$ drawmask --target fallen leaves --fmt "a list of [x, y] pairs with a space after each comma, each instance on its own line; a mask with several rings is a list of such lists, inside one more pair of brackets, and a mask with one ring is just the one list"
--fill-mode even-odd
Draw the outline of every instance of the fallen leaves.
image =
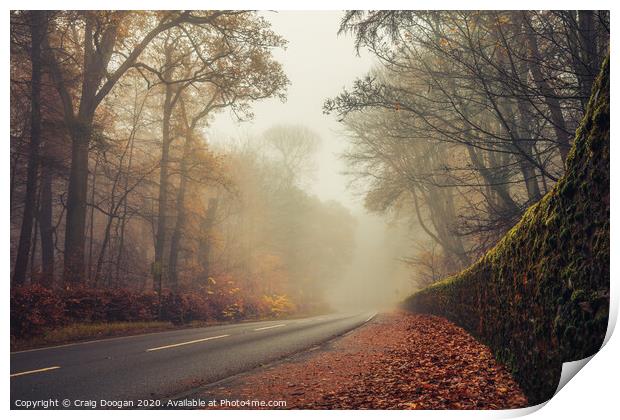
[[527, 400], [508, 372], [496, 362], [490, 350], [459, 327], [440, 317], [399, 312], [379, 315], [369, 324], [317, 351], [299, 355], [283, 363], [245, 375], [228, 385], [217, 390], [218, 396], [229, 398], [248, 398], [256, 400], [287, 400], [287, 408], [318, 409], [507, 409], [527, 406]]

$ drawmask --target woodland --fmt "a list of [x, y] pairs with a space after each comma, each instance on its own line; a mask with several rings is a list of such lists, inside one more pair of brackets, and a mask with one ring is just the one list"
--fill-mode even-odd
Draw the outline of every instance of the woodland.
[[206, 137], [205, 130], [215, 114], [226, 109], [242, 121], [252, 119], [252, 104], [266, 98], [285, 99], [289, 81], [271, 51], [284, 48], [287, 41], [271, 30], [268, 20], [254, 12], [238, 11], [127, 12], [123, 11], [16, 11], [11, 13], [11, 254], [12, 334], [20, 338], [71, 322], [229, 320], [322, 310], [321, 288], [339, 275], [352, 254], [354, 220], [347, 209], [335, 202], [323, 202], [301, 188], [321, 139], [309, 128], [299, 125], [275, 125], [255, 138], [220, 143]]
[[[209, 124], [221, 112], [232, 112], [240, 122], [253, 119], [252, 105], [272, 97], [285, 101], [290, 82], [273, 51], [284, 49], [288, 41], [274, 31], [264, 14], [251, 11], [11, 11], [10, 118], [11, 335], [26, 338], [69, 323], [92, 322], [240, 320], [326, 311], [325, 286], [337, 282], [353, 259], [357, 219], [339, 202], [321, 200], [304, 188], [322, 139], [310, 128], [300, 124], [278, 124], [254, 137], [224, 141], [210, 137]], [[491, 249], [522, 217], [526, 210], [551, 192], [565, 174], [575, 134], [586, 111], [592, 88], [609, 48], [609, 11], [348, 11], [333, 36], [353, 36], [358, 54], [370, 54], [376, 62], [372, 70], [326, 100], [322, 111], [338, 120], [348, 146], [343, 156], [352, 183], [362, 189], [365, 209], [385, 218], [407, 237], [406, 247], [395, 252], [393, 259], [406, 266], [415, 289], [425, 287], [468, 267]]]

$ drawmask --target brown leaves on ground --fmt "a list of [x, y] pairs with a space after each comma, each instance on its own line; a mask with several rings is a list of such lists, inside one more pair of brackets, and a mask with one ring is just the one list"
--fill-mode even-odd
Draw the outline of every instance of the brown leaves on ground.
[[315, 409], [503, 409], [524, 407], [528, 403], [522, 392], [506, 370], [494, 360], [491, 352], [461, 328], [440, 317], [399, 312], [379, 315], [369, 323], [348, 335], [312, 352], [301, 354], [279, 364], [244, 375], [223, 386], [208, 392], [222, 398], [261, 400], [285, 400], [288, 408]]

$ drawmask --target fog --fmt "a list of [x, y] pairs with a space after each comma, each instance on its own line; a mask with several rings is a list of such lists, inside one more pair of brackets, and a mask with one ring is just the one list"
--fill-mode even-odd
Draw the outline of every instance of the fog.
[[358, 56], [351, 35], [337, 33], [344, 11], [281, 12], [260, 12], [271, 22], [273, 30], [289, 41], [285, 51], [274, 51], [274, 55], [281, 63], [291, 83], [288, 89], [287, 100], [269, 99], [256, 103], [252, 109], [254, 116], [252, 120], [240, 122], [233, 113], [227, 112], [218, 115], [207, 129], [206, 136], [216, 141], [256, 137], [274, 125], [291, 124], [307, 126], [317, 133], [322, 140], [319, 148], [313, 157], [315, 170], [304, 184], [305, 189], [323, 201], [335, 200], [345, 206], [356, 219], [354, 253], [344, 275], [324, 291], [324, 295], [331, 308], [338, 310], [373, 309], [391, 306], [412, 291], [411, 273], [398, 257], [406, 255], [407, 243], [395, 228], [390, 229], [386, 217], [370, 214], [363, 206], [363, 187], [351, 185], [351, 178], [345, 174], [348, 166], [339, 156], [347, 149], [347, 140], [342, 127], [334, 116], [323, 114], [323, 105], [326, 99], [336, 95], [356, 78], [364, 76], [372, 67], [374, 62], [369, 53], [362, 49]]
[[371, 215], [363, 211], [354, 214], [358, 223], [356, 231], [356, 246], [351, 264], [346, 273], [338, 283], [328, 290], [327, 298], [332, 307], [345, 310], [387, 309], [399, 302], [412, 291], [411, 270], [396, 256], [406, 253], [408, 248], [406, 236], [394, 226], [388, 226], [382, 216]]
[[301, 124], [317, 132], [323, 141], [316, 157], [317, 164], [316, 180], [307, 188], [323, 200], [337, 200], [353, 210], [361, 210], [360, 200], [347, 189], [347, 177], [341, 173], [346, 170], [346, 166], [337, 156], [347, 147], [342, 134], [342, 127], [333, 116], [323, 114], [323, 104], [326, 99], [336, 95], [356, 78], [365, 75], [373, 65], [370, 55], [363, 52], [357, 57], [351, 36], [336, 35], [344, 12], [334, 11], [282, 12], [260, 12], [272, 23], [272, 29], [289, 41], [286, 50], [274, 50], [273, 55], [281, 63], [291, 83], [288, 89], [286, 103], [273, 97], [256, 103], [251, 107], [254, 117], [251, 121], [239, 122], [234, 114], [226, 112], [217, 115], [208, 129], [208, 135], [213, 138], [232, 137], [242, 137], [259, 134], [273, 125], [284, 124]]
[[[157, 318], [161, 318], [161, 303], [165, 295], [186, 303], [178, 319], [242, 319], [318, 313], [331, 309], [383, 307], [471, 265], [496, 244], [533, 204], [541, 200], [564, 174], [575, 130], [584, 114], [594, 79], [609, 47], [609, 12], [601, 11], [389, 11], [324, 12], [186, 11], [59, 11], [12, 11], [11, 16], [11, 174], [10, 182], [12, 286], [59, 291], [85, 287], [94, 295], [110, 290], [158, 297]], [[584, 36], [582, 49], [573, 43]]]

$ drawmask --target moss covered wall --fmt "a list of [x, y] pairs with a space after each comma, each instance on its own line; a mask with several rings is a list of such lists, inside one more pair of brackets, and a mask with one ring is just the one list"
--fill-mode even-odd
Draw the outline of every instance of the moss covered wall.
[[610, 272], [609, 235], [609, 184], [610, 180], [609, 133], [609, 59], [603, 65], [567, 161], [566, 174], [542, 200], [528, 209], [518, 224], [490, 251], [468, 269], [418, 292], [403, 302], [407, 309], [443, 316], [462, 326], [491, 348], [497, 359], [509, 368], [533, 405], [550, 399], [558, 386], [562, 363], [583, 358], [595, 353], [601, 346], [606, 332], [608, 316]]

